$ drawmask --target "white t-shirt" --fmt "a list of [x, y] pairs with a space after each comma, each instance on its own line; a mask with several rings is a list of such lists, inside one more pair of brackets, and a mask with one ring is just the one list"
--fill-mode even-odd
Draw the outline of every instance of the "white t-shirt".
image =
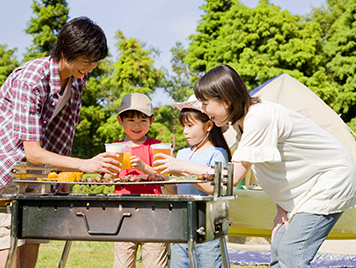
[[356, 205], [356, 166], [349, 151], [340, 141], [308, 119], [296, 112], [281, 105], [267, 102], [262, 102], [251, 107], [244, 120], [243, 133], [237, 149], [233, 156], [232, 161], [247, 161], [253, 163], [252, 170], [256, 178], [267, 195], [277, 204], [289, 213], [290, 219], [298, 212], [305, 212], [325, 215], [343, 211]]

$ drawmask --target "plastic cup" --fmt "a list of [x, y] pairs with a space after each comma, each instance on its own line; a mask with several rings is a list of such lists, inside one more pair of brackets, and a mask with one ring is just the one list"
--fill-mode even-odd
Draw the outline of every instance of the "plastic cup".
[[112, 157], [110, 158], [113, 158], [118, 161], [122, 164], [122, 166], [118, 168], [125, 169], [130, 169], [131, 167], [130, 157], [132, 156], [132, 143], [130, 142], [121, 142], [119, 143], [115, 143], [105, 144], [106, 150], [106, 152], [114, 152], [120, 155], [119, 156], [118, 158]]
[[[112, 158], [118, 161], [123, 164], [123, 160], [125, 149], [125, 144], [121, 143], [111, 143], [109, 144], [105, 144], [106, 152], [113, 152], [118, 154], [120, 156], [118, 157], [111, 157], [110, 155], [110, 158]], [[124, 168], [120, 167], [118, 167], [122, 169]]]
[[132, 143], [130, 142], [123, 142], [124, 146], [124, 152], [122, 161], [122, 165], [121, 169], [130, 169], [131, 167], [130, 157], [132, 156]]
[[[162, 153], [171, 156], [172, 154], [172, 147], [171, 149], [172, 144], [170, 143], [157, 143], [159, 144], [155, 144], [151, 145], [151, 146], [153, 153], [154, 156], [159, 153]], [[161, 157], [155, 157], [155, 160], [164, 159]], [[163, 169], [161, 170], [157, 170], [156, 173], [162, 173], [160, 172], [164, 170]], [[170, 174], [166, 173], [163, 175], [167, 176]], [[157, 167], [157, 165], [154, 166]]]

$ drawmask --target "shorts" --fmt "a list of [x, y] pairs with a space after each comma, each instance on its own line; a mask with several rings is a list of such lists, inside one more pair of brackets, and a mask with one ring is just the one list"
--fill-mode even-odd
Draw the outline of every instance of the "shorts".
[[[0, 250], [10, 249], [11, 231], [11, 212], [10, 207], [0, 207]], [[17, 247], [22, 246], [26, 243], [49, 243], [49, 241], [47, 240], [26, 240], [18, 239]], [[15, 187], [10, 181], [6, 186], [0, 189], [0, 194], [5, 193], [15, 193]], [[35, 189], [29, 189], [32, 192], [37, 190]]]
[[[7, 212], [3, 213], [0, 213], [0, 250], [8, 249], [10, 248], [10, 244], [11, 236], [10, 237], [11, 231], [11, 213], [5, 213]], [[18, 246], [21, 246], [25, 244], [25, 240], [20, 240], [19, 238], [18, 242]], [[4, 207], [1, 207], [0, 209], [4, 209]]]

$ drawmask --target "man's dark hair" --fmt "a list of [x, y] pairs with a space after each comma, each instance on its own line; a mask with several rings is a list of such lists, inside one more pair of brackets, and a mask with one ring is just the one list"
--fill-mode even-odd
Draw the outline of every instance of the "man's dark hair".
[[70, 21], [63, 26], [58, 35], [58, 39], [54, 48], [51, 52], [51, 57], [57, 61], [64, 58], [68, 61], [72, 61], [78, 57], [81, 57], [92, 62], [97, 62], [103, 59], [107, 56], [108, 52], [107, 42], [105, 34], [102, 29], [87, 17], [78, 17]]

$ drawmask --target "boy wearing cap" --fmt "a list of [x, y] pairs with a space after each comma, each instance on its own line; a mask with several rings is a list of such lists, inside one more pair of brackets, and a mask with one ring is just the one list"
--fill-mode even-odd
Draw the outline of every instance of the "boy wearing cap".
[[[150, 100], [146, 95], [138, 93], [132, 93], [124, 96], [120, 105], [117, 118], [119, 123], [123, 128], [127, 136], [118, 142], [132, 142], [132, 155], [130, 159], [131, 165], [131, 169], [121, 170], [118, 176], [149, 174], [154, 174], [153, 165], [154, 158], [150, 144], [162, 143], [160, 141], [146, 136], [150, 126], [154, 120], [153, 108]], [[143, 267], [168, 267], [168, 255], [166, 243], [140, 243], [142, 253]], [[115, 253], [114, 268], [135, 267], [137, 248], [139, 243], [129, 242], [115, 242]], [[160, 185], [152, 185], [154, 184], [144, 185], [133, 185], [115, 186], [115, 193], [120, 194], [162, 194]], [[111, 176], [106, 173], [106, 177]]]

